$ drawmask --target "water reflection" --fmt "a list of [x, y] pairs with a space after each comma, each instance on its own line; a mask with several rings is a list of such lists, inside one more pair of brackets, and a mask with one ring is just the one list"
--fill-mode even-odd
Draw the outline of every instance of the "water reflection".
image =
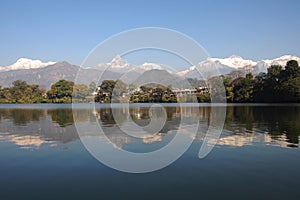
[[266, 142], [271, 141], [276, 141], [283, 145], [294, 147], [298, 146], [299, 143], [300, 125], [298, 122], [300, 119], [300, 106], [290, 105], [285, 106], [281, 105], [273, 106], [246, 106], [228, 107], [225, 128], [235, 134], [244, 136], [256, 134], [267, 134]]
[[56, 123], [61, 127], [65, 127], [73, 124], [74, 122], [73, 118], [73, 114], [71, 110], [66, 108], [62, 108], [64, 109], [51, 109], [47, 110], [47, 114], [51, 116], [51, 120]]
[[12, 119], [14, 124], [17, 126], [26, 125], [31, 122], [36, 122], [41, 121], [39, 120], [47, 115], [47, 110], [43, 109], [28, 109], [14, 108], [12, 109], [8, 108], [6, 109], [0, 109], [0, 122], [5, 119]]
[[[217, 144], [240, 147], [246, 145], [252, 145], [258, 143], [264, 143], [270, 145], [277, 145], [283, 147], [298, 147], [299, 142], [300, 124], [296, 122], [300, 121], [300, 107], [295, 105], [283, 106], [254, 106], [250, 105], [234, 106], [227, 106], [227, 113], [223, 132]], [[127, 116], [127, 111], [134, 122], [141, 126], [146, 126], [149, 122], [149, 107], [145, 106], [132, 106], [127, 110], [121, 106], [113, 110], [109, 107], [101, 107], [94, 109], [78, 109], [73, 112], [78, 112], [77, 116], [75, 120], [81, 122], [89, 121], [98, 122], [103, 126], [103, 129], [109, 139], [114, 143], [116, 148], [124, 148], [132, 149], [132, 146], [138, 146], [142, 144], [151, 146], [152, 145], [156, 148], [160, 148], [170, 141], [174, 136], [174, 130], [179, 130], [180, 120], [183, 115], [191, 120], [187, 122], [193, 124], [198, 122], [192, 121], [196, 116], [199, 121], [200, 127], [196, 139], [200, 141], [204, 138], [210, 119], [211, 108], [208, 106], [191, 106], [179, 107], [178, 105], [165, 107], [167, 116], [167, 120], [162, 129], [156, 134], [149, 138], [134, 138], [122, 132], [118, 127], [114, 118], [114, 114], [117, 113]], [[38, 148], [44, 145], [54, 146], [58, 143], [67, 143], [79, 139], [74, 124], [73, 113], [71, 108], [56, 108], [49, 104], [49, 107], [36, 109], [9, 108], [0, 108], [0, 141], [11, 142], [23, 148]], [[128, 119], [126, 117], [119, 119], [119, 123], [125, 122]]]
[[[74, 123], [69, 121], [73, 121], [72, 114], [64, 118], [65, 114], [61, 109], [50, 110], [46, 109], [24, 109], [6, 108], [4, 109], [0, 109], [0, 141], [9, 141], [23, 148], [40, 148], [43, 144], [47, 144], [54, 147], [56, 142], [63, 143], [67, 143], [79, 139], [74, 126], [71, 125]], [[70, 114], [71, 110], [67, 109]]]

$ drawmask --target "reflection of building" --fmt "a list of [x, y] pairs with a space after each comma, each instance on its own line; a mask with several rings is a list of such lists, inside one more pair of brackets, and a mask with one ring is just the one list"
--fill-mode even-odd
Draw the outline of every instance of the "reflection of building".
[[175, 110], [174, 116], [179, 117], [194, 117], [196, 119], [203, 120], [207, 120], [209, 117], [211, 112], [209, 107], [205, 107], [191, 106], [179, 106], [177, 107], [176, 108], [176, 112]]

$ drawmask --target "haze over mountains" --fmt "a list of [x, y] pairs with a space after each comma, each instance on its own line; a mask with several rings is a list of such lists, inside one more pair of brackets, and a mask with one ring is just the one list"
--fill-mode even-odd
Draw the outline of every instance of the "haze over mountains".
[[[149, 82], [152, 80], [159, 80], [163, 81], [170, 80], [183, 80], [186, 78], [201, 78], [198, 71], [203, 72], [208, 72], [213, 68], [217, 68], [221, 74], [227, 74], [233, 71], [238, 70], [245, 72], [251, 72], [256, 75], [260, 72], [266, 72], [268, 67], [272, 65], [280, 65], [285, 66], [287, 61], [292, 60], [296, 60], [300, 63], [300, 57], [289, 55], [282, 56], [278, 58], [258, 61], [244, 59], [239, 56], [234, 55], [227, 58], [210, 58], [198, 64], [197, 67], [193, 66], [186, 70], [178, 72], [167, 70], [161, 66], [153, 63], [146, 63], [136, 66], [130, 64], [119, 56], [116, 56], [110, 63], [101, 63], [96, 66], [93, 66], [86, 68], [82, 71], [85, 75], [83, 80], [78, 81], [85, 84], [89, 84], [91, 80], [97, 80], [99, 74], [103, 74], [99, 81], [106, 79], [120, 79], [127, 83], [129, 83], [136, 79], [136, 83]], [[49, 89], [51, 85], [61, 79], [72, 80], [73, 82], [80, 67], [64, 61], [62, 62], [43, 62], [39, 60], [33, 60], [25, 58], [20, 58], [17, 62], [11, 65], [3, 67], [0, 66], [0, 84], [3, 88], [11, 85], [13, 81], [20, 79], [25, 81], [30, 84], [38, 84], [45, 89]]]

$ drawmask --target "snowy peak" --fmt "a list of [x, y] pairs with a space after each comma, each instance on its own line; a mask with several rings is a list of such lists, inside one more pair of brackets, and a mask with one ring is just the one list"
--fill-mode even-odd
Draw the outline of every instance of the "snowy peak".
[[24, 58], [19, 58], [14, 64], [4, 67], [0, 67], [0, 71], [9, 71], [14, 70], [31, 69], [42, 68], [47, 66], [55, 64], [57, 62], [45, 62], [45, 63], [39, 60], [35, 60]]
[[244, 59], [240, 56], [236, 55], [232, 55], [228, 58], [233, 59]]
[[127, 70], [131, 69], [131, 65], [125, 61], [125, 60], [120, 57], [122, 56], [117, 55], [117, 56], [113, 58], [110, 62], [106, 63], [99, 63], [96, 67], [96, 68], [104, 70], [104, 69], [116, 71], [121, 70]]
[[140, 66], [140, 68], [147, 71], [148, 70], [158, 69], [162, 70], [163, 69], [160, 65], [153, 63], [148, 63], [146, 62]]
[[109, 63], [108, 63], [110, 67], [115, 68], [128, 68], [129, 66], [129, 64], [123, 59], [118, 55], [114, 58], [113, 58], [111, 62]]
[[284, 67], [289, 60], [295, 60], [299, 62], [300, 62], [300, 58], [296, 56], [290, 55], [285, 55], [280, 57], [279, 57], [272, 60], [267, 59], [265, 60], [260, 61], [263, 62], [268, 66], [275, 65], [280, 65]]
[[117, 72], [124, 72], [132, 70], [141, 71], [145, 71], [157, 69], [163, 69], [163, 67], [162, 66], [158, 64], [145, 62], [144, 64], [136, 66], [129, 64], [128, 62], [118, 55], [117, 56], [113, 58], [111, 62], [107, 63], [101, 63], [96, 66], [99, 68], [110, 70]]
[[253, 66], [257, 64], [258, 63], [252, 60], [246, 60], [241, 57], [236, 55], [233, 55], [228, 58], [211, 58], [211, 60], [215, 61], [219, 61], [220, 63], [229, 67], [236, 68], [234, 69], [242, 68], [246, 66]]
[[[221, 75], [222, 74], [226, 74], [232, 72], [230, 71], [239, 70], [249, 73], [248, 72], [254, 73], [252, 74], [257, 74], [261, 72], [266, 72], [268, 68], [272, 65], [280, 65], [284, 67], [289, 60], [295, 60], [299, 62], [300, 64], [300, 58], [296, 56], [289, 55], [285, 55], [274, 59], [257, 61], [250, 60], [244, 59], [242, 57], [235, 55], [233, 55], [227, 58], [209, 58], [205, 60], [197, 65], [198, 70], [202, 72], [208, 72], [213, 70], [211, 69], [218, 69]], [[194, 65], [188, 69], [183, 71], [178, 72], [177, 75], [186, 77], [193, 78], [200, 75], [197, 75], [197, 70]]]
[[[266, 72], [268, 68], [272, 65], [280, 65], [284, 67], [289, 60], [297, 60], [300, 64], [300, 58], [296, 56], [290, 55], [286, 55], [273, 59], [267, 59], [259, 61], [256, 61], [244, 59], [240, 56], [236, 55], [233, 55], [227, 58], [209, 58], [205, 60], [197, 65], [197, 70], [195, 66], [191, 66], [190, 68], [176, 73], [177, 75], [185, 77], [193, 77], [200, 73], [197, 71], [206, 72], [212, 71], [212, 69], [218, 69], [221, 74], [229, 73], [234, 70], [241, 70], [247, 72], [251, 72], [254, 74], [261, 72]], [[105, 63], [101, 63], [90, 68], [102, 70], [107, 70], [112, 72], [121, 73], [126, 73], [130, 71], [141, 73], [147, 71], [158, 69], [160, 70], [164, 69], [163, 65], [152, 63], [145, 62], [144, 64], [136, 66], [130, 64], [125, 60], [121, 56], [117, 55], [109, 62]], [[56, 64], [58, 62], [43, 62], [39, 60], [34, 60], [26, 58], [20, 58], [13, 64], [8, 66], [2, 67], [0, 65], [0, 72], [3, 72], [15, 70], [33, 69], [42, 68], [47, 66]], [[165, 70], [171, 73], [174, 73], [174, 71], [171, 72], [166, 69]]]
[[189, 73], [197, 69], [195, 68], [197, 67], [193, 66], [188, 69], [183, 71], [177, 72], [177, 75], [181, 76], [185, 76]]

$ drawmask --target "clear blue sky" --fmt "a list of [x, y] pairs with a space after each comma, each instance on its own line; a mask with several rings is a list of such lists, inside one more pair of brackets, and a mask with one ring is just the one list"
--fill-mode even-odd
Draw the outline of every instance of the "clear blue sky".
[[15, 62], [18, 58], [23, 57], [48, 61], [58, 61], [65, 60], [71, 63], [80, 64], [87, 54], [100, 42], [112, 35], [128, 29], [153, 26], [173, 29], [184, 33], [192, 37], [204, 47], [212, 57], [225, 57], [235, 54], [255, 60], [278, 57], [285, 54], [291, 54], [300, 56], [300, 1], [278, 1], [246, 0], [242, 1], [216, 0], [193, 0], [177, 1], [157, 0], [145, 1], [141, 0], [137, 1], [116, 1], [112, 0], [108, 1], [101, 0], [97, 1], [37, 0], [27, 0], [20, 1], [10, 0], [2, 1], [0, 3], [0, 66], [4, 66]]

